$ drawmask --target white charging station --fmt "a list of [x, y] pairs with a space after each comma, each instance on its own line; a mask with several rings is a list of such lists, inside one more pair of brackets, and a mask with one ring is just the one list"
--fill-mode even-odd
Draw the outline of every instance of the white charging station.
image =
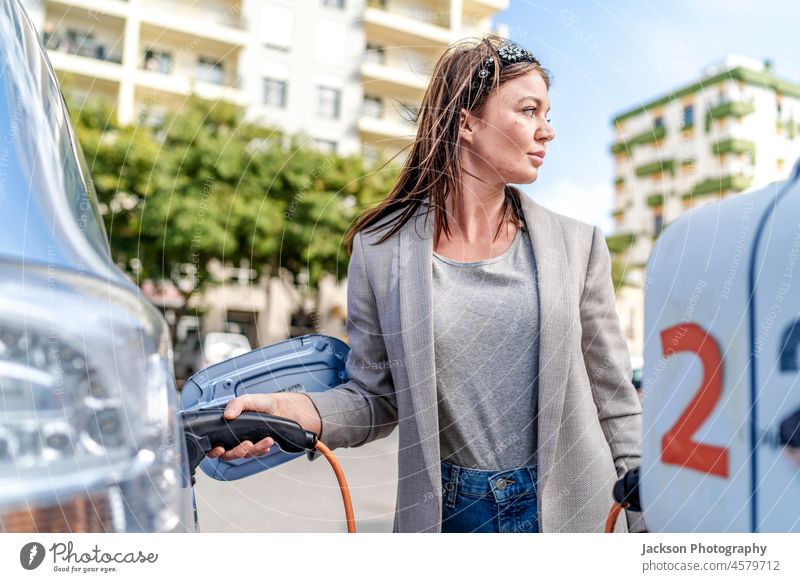
[[800, 163], [788, 180], [688, 211], [665, 230], [654, 247], [646, 270], [643, 399], [643, 449], [640, 497], [648, 530], [657, 532], [800, 532], [800, 464], [778, 438], [778, 425], [800, 408], [800, 369], [798, 362], [800, 335]]

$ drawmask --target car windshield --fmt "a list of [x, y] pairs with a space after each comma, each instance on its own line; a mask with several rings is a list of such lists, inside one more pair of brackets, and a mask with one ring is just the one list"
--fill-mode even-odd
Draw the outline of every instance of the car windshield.
[[109, 248], [90, 178], [64, 109], [62, 96], [52, 71], [41, 52], [33, 49], [39, 42], [33, 29], [21, 20], [22, 16], [5, 1], [0, 6], [0, 99], [0, 256], [12, 260], [21, 260], [85, 271], [108, 272]]

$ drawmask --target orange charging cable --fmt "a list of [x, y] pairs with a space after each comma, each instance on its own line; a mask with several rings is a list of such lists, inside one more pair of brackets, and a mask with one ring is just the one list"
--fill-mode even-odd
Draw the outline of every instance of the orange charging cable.
[[323, 454], [330, 464], [337, 478], [342, 495], [347, 522], [347, 529], [348, 533], [356, 533], [354, 515], [348, 487], [343, 471], [337, 459], [326, 445], [319, 441], [317, 441], [315, 446], [317, 450]]
[[622, 504], [615, 502], [612, 507], [607, 518], [605, 529], [605, 533], [614, 533], [617, 519], [621, 511], [626, 508], [630, 506], [628, 502]]

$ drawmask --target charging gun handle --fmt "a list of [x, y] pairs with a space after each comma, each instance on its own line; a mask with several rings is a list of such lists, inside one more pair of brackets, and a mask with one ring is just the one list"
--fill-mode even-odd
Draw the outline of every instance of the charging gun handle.
[[633, 511], [641, 512], [641, 506], [639, 494], [639, 487], [640, 467], [627, 471], [625, 475], [615, 483], [613, 490], [613, 496], [615, 501], [621, 505], [625, 503], [630, 505], [626, 508]]
[[270, 436], [283, 452], [292, 453], [308, 452], [310, 459], [314, 452], [318, 438], [316, 434], [305, 430], [295, 421], [281, 417], [253, 412], [244, 412], [234, 420], [228, 420], [223, 417], [224, 407], [192, 411], [182, 411], [181, 416], [182, 426], [187, 447], [192, 485], [196, 468], [215, 446], [221, 446], [228, 450], [247, 440], [255, 443]]

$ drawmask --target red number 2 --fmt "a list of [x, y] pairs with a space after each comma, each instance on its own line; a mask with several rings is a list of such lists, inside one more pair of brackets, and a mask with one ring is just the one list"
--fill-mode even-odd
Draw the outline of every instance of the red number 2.
[[661, 439], [661, 459], [666, 464], [676, 465], [727, 478], [729, 473], [728, 449], [721, 447], [699, 443], [693, 440], [694, 434], [707, 419], [718, 402], [722, 391], [722, 359], [719, 347], [715, 339], [706, 331], [696, 324], [689, 323], [669, 328], [661, 332], [663, 356], [669, 357], [676, 352], [690, 352], [698, 355], [703, 367], [703, 378], [699, 389], [677, 421]]

